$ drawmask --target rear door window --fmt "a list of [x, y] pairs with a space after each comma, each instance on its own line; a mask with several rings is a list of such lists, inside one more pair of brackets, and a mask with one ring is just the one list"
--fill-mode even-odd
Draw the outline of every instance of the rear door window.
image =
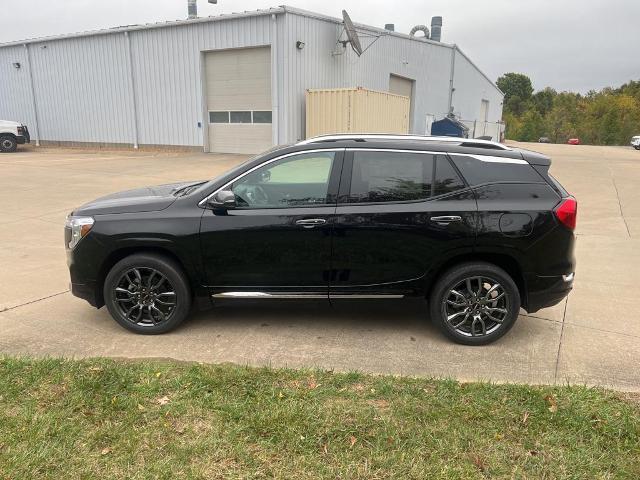
[[345, 200], [348, 203], [390, 202], [417, 201], [427, 199], [431, 196], [432, 183], [434, 164], [434, 155], [422, 153], [414, 153], [367, 151], [354, 151], [349, 192]]
[[437, 196], [451, 193], [466, 187], [464, 182], [446, 157], [442, 155], [438, 155], [437, 159], [433, 185], [433, 196]]

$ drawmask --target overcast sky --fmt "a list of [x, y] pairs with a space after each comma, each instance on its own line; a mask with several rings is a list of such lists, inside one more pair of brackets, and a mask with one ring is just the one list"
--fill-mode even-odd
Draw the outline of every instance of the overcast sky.
[[[443, 42], [457, 44], [484, 71], [494, 80], [502, 73], [512, 71], [525, 73], [531, 77], [536, 89], [550, 86], [559, 90], [587, 91], [608, 86], [617, 86], [631, 79], [640, 80], [640, 0], [315, 0], [288, 0], [288, 5], [339, 17], [342, 8], [346, 8], [355, 22], [382, 27], [386, 23], [395, 23], [397, 31], [408, 32], [416, 24], [430, 24], [431, 15], [444, 15]], [[186, 18], [187, 0], [2, 0], [3, 12], [12, 14], [0, 14], [0, 42], [125, 25]], [[220, 0], [218, 5], [209, 5], [206, 0], [198, 0], [200, 17], [275, 6], [283, 0]]]

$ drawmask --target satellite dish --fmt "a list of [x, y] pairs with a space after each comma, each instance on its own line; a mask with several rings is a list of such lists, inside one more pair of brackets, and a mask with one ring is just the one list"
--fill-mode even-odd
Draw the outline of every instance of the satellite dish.
[[363, 51], [357, 32], [353, 23], [346, 10], [343, 10], [342, 12], [345, 30], [348, 38], [348, 42], [350, 43], [352, 48], [357, 55], [360, 56], [362, 55]]

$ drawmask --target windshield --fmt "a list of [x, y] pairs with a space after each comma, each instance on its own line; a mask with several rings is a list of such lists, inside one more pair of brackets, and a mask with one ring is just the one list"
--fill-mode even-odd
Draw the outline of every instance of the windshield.
[[211, 185], [228, 176], [231, 177], [243, 170], [246, 165], [260, 157], [267, 155], [277, 150], [284, 149], [292, 144], [288, 144], [286, 145], [279, 145], [275, 146], [256, 155], [251, 156], [248, 159], [229, 170], [223, 172], [217, 176], [199, 186], [198, 190], [193, 190], [188, 193], [194, 193], [194, 192], [206, 189]]

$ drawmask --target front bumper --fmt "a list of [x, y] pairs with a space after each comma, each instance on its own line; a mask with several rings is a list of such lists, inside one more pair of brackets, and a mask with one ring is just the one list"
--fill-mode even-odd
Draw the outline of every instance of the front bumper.
[[22, 125], [23, 133], [22, 135], [17, 135], [16, 137], [16, 141], [19, 145], [20, 144], [30, 143], [30, 134], [28, 129], [26, 125]]
[[529, 313], [534, 313], [542, 309], [556, 305], [566, 298], [572, 289], [575, 276], [573, 272], [569, 274], [558, 276], [542, 276], [532, 275], [527, 278], [527, 298], [525, 310]]
[[100, 307], [96, 293], [96, 286], [95, 282], [91, 282], [83, 284], [79, 283], [70, 282], [70, 290], [73, 295], [77, 297], [87, 301], [91, 305], [97, 308], [101, 308]]

